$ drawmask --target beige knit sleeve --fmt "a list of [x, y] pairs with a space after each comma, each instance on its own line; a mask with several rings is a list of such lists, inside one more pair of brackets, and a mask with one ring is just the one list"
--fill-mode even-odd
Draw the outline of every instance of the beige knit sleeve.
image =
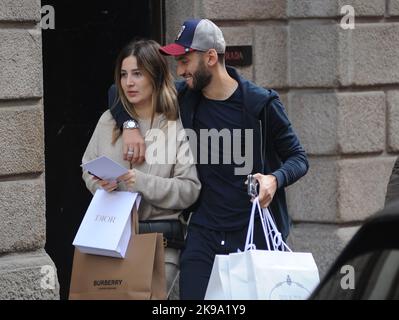
[[[84, 154], [82, 158], [82, 163], [86, 163], [87, 162], [95, 159], [99, 156], [98, 153], [98, 138], [100, 123], [100, 121], [99, 121], [88, 144]], [[93, 195], [100, 186], [97, 181], [92, 178], [94, 177], [87, 172], [88, 171], [83, 170], [82, 177], [85, 183], [87, 188]]]

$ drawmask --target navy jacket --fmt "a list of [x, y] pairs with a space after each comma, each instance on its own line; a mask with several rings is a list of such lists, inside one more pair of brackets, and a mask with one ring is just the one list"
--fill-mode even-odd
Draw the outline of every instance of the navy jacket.
[[[253, 173], [273, 174], [277, 178], [278, 188], [269, 208], [273, 215], [281, 233], [286, 238], [289, 232], [290, 220], [288, 213], [284, 188], [296, 181], [307, 173], [309, 166], [305, 152], [292, 128], [278, 94], [274, 91], [262, 88], [241, 77], [234, 68], [227, 67], [228, 73], [238, 82], [242, 92], [244, 107], [242, 111], [243, 125], [244, 129], [254, 129], [253, 154]], [[185, 81], [175, 82], [178, 93], [181, 119], [184, 127], [194, 129], [194, 116], [202, 94], [188, 89]], [[121, 127], [124, 121], [131, 119], [120, 103], [114, 104], [116, 93], [114, 84], [109, 91], [109, 103], [112, 114], [116, 120], [117, 124]]]

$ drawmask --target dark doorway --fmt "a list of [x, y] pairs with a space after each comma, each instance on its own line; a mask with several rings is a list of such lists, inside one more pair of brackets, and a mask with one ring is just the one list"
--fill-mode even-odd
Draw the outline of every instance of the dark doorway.
[[74, 248], [72, 242], [85, 212], [91, 199], [91, 195], [87, 190], [81, 178], [81, 159], [98, 119], [107, 108], [107, 90], [113, 82], [113, 74], [114, 62], [119, 51], [132, 38], [151, 38], [159, 41], [162, 30], [162, 1], [102, 0], [81, 1], [41, 0], [42, 5], [52, 5], [55, 10], [55, 30], [43, 30], [44, 107], [45, 121], [46, 199], [47, 239], [45, 249], [57, 266], [61, 300], [68, 298], [72, 261]]

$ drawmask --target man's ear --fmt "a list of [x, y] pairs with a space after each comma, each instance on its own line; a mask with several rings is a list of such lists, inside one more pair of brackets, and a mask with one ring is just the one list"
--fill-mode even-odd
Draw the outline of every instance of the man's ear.
[[209, 49], [207, 53], [208, 53], [208, 58], [207, 65], [211, 67], [217, 64], [218, 62], [218, 55], [215, 49]]

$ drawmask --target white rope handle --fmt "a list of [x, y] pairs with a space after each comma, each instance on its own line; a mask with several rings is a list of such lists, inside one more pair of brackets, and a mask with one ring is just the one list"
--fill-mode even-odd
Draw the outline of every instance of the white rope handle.
[[264, 228], [269, 231], [266, 234], [270, 235], [272, 241], [273, 249], [274, 250], [285, 251], [285, 249], [288, 251], [292, 252], [292, 251], [284, 241], [283, 241], [281, 233], [279, 232], [277, 227], [271, 214], [268, 208], [261, 208], [260, 205], [258, 197], [256, 200], [258, 209], [260, 213], [263, 217], [262, 222], [266, 224]]
[[[269, 210], [267, 208], [261, 209], [258, 197], [256, 197], [253, 201], [249, 222], [244, 251], [252, 250], [256, 250], [256, 246], [253, 240], [254, 230], [255, 211], [258, 211], [259, 215], [260, 215], [261, 223], [266, 242], [267, 250], [271, 251], [272, 250], [288, 251], [292, 251], [288, 246], [282, 239], [282, 235], [278, 230], [271, 215]], [[270, 245], [269, 237], [272, 240]]]
[[253, 242], [254, 221], [254, 217], [256, 208], [256, 204], [257, 203], [253, 202], [250, 216], [248, 229], [247, 233], [246, 240], [244, 248], [244, 251], [253, 250], [251, 249], [255, 250], [256, 248], [255, 244]]
[[[258, 206], [259, 209], [259, 202], [258, 198], [255, 198], [252, 205], [251, 213], [249, 221], [249, 223], [244, 250], [245, 251], [252, 250], [256, 250], [256, 246], [253, 240], [254, 228], [255, 212]], [[271, 250], [270, 241], [269, 243], [269, 238], [266, 226], [265, 218], [261, 210], [258, 210], [262, 223], [261, 223], [266, 241], [268, 251], [269, 250]]]

